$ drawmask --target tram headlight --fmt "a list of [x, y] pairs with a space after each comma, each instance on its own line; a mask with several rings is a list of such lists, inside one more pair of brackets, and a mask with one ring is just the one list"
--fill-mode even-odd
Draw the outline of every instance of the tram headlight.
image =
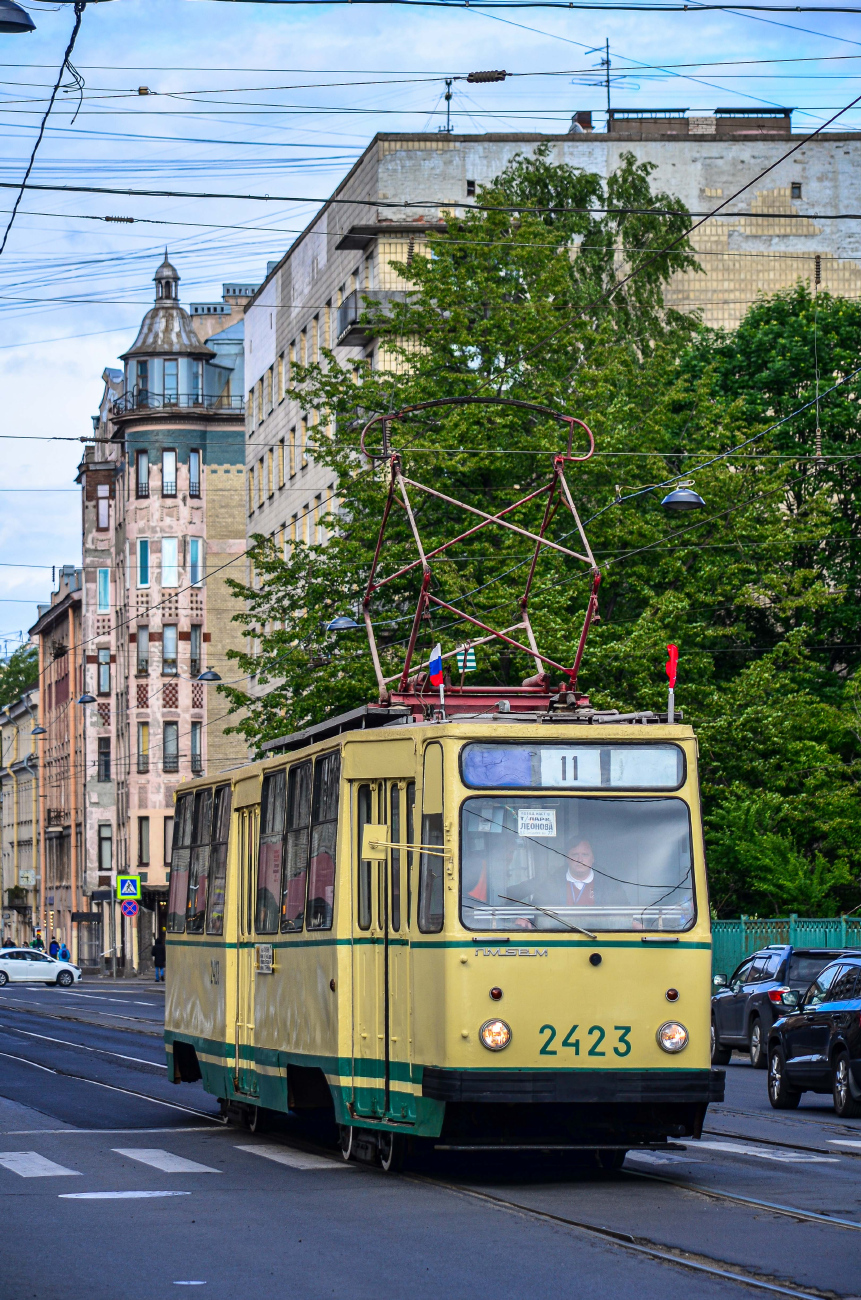
[[485, 1048], [491, 1051], [501, 1051], [509, 1045], [512, 1036], [510, 1027], [506, 1022], [500, 1019], [492, 1019], [485, 1022], [481, 1027], [479, 1034], [480, 1040]]
[[669, 1053], [679, 1053], [687, 1046], [689, 1037], [687, 1029], [679, 1022], [671, 1021], [663, 1024], [659, 1029], [656, 1037], [661, 1048]]

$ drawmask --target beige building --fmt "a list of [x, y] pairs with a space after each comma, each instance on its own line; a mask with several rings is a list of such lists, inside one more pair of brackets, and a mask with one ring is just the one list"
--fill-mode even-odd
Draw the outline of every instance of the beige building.
[[577, 114], [567, 135], [519, 134], [379, 134], [280, 261], [273, 265], [245, 311], [247, 532], [286, 538], [320, 536], [316, 519], [335, 489], [331, 474], [315, 466], [311, 453], [318, 414], [295, 401], [289, 385], [292, 363], [316, 359], [322, 346], [332, 346], [341, 359], [375, 357], [375, 345], [357, 324], [364, 291], [382, 299], [407, 288], [390, 267], [391, 260], [408, 261], [427, 230], [473, 201], [478, 187], [494, 179], [515, 156], [549, 143], [551, 160], [609, 176], [627, 151], [655, 165], [652, 187], [678, 196], [693, 213], [707, 213], [800, 142], [803, 147], [696, 232], [693, 241], [706, 274], [678, 274], [669, 285], [667, 304], [688, 311], [699, 311], [707, 324], [733, 329], [755, 299], [805, 279], [835, 293], [856, 296], [861, 292], [861, 231], [857, 222], [816, 218], [853, 211], [861, 175], [861, 134], [830, 132], [814, 138], [791, 134], [789, 110], [717, 110], [710, 116], [691, 117], [683, 110], [613, 110], [605, 132], [592, 132], [590, 114]]
[[38, 737], [31, 735], [38, 722], [38, 690], [35, 688], [0, 710], [0, 887], [2, 894], [3, 938], [10, 937], [17, 943], [30, 942], [38, 912], [39, 836]]

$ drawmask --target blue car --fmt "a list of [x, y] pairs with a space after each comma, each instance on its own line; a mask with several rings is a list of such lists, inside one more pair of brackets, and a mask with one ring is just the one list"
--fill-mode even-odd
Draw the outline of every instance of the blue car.
[[861, 956], [837, 958], [823, 969], [805, 994], [791, 996], [798, 1004], [773, 1025], [768, 1037], [768, 1096], [774, 1109], [791, 1109], [797, 1107], [803, 1092], [832, 1093], [835, 1112], [841, 1118], [861, 1118]]

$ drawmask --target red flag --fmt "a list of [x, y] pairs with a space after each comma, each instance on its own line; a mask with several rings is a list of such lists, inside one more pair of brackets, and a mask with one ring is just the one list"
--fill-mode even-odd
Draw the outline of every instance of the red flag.
[[665, 666], [670, 688], [674, 690], [676, 681], [678, 658], [679, 654], [678, 647], [673, 644], [667, 645], [668, 655], [668, 660]]

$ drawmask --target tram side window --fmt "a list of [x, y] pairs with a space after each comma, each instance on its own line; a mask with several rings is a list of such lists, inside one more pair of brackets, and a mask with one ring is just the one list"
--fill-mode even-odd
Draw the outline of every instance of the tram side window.
[[286, 932], [302, 930], [304, 922], [306, 887], [306, 879], [308, 870], [312, 764], [308, 762], [293, 767], [289, 770], [287, 793], [287, 827], [281, 902], [281, 931]]
[[210, 850], [212, 830], [213, 789], [198, 790], [195, 796], [192, 845], [188, 885], [186, 924], [186, 933], [203, 933], [205, 919], [210, 861]]
[[169, 899], [167, 922], [167, 931], [174, 933], [181, 933], [185, 931], [186, 917], [188, 877], [191, 846], [192, 819], [194, 798], [191, 794], [181, 796], [177, 801], [175, 813], [173, 842], [171, 858]]
[[231, 806], [231, 791], [229, 785], [222, 785], [215, 790], [212, 825], [212, 843], [210, 853], [210, 875], [206, 931], [210, 936], [223, 934], [227, 861]]
[[372, 894], [372, 864], [369, 860], [359, 859], [362, 843], [364, 826], [372, 822], [372, 794], [370, 785], [364, 784], [359, 786], [357, 793], [357, 852], [358, 868], [357, 891], [357, 922], [360, 929], [365, 930], [369, 929], [371, 924]]
[[[392, 847], [390, 853], [390, 922], [392, 930], [399, 931], [401, 927], [401, 869], [402, 851], [398, 848]], [[402, 844], [401, 807], [402, 792], [398, 784], [392, 783], [390, 798], [391, 821], [390, 825], [392, 846]]]
[[[433, 743], [425, 749], [422, 813], [422, 830], [421, 845], [430, 847], [443, 846], [443, 765], [441, 744]], [[444, 915], [444, 858], [436, 854], [422, 851], [420, 855], [420, 867], [418, 913], [418, 927], [421, 932], [433, 934], [442, 930]]]
[[[415, 797], [416, 793], [415, 782], [408, 782], [406, 792], [406, 842], [411, 845], [415, 843], [414, 824]], [[407, 928], [412, 924], [413, 870], [415, 862], [415, 855], [413, 849], [408, 849], [407, 857]]]
[[280, 770], [266, 775], [263, 781], [255, 917], [255, 928], [257, 933], [266, 934], [276, 933], [278, 929], [281, 889], [282, 863], [286, 805], [286, 769]]
[[306, 925], [308, 930], [331, 930], [333, 921], [336, 861], [336, 844], [340, 774], [340, 751], [335, 751], [317, 759], [314, 772], [311, 842]]

